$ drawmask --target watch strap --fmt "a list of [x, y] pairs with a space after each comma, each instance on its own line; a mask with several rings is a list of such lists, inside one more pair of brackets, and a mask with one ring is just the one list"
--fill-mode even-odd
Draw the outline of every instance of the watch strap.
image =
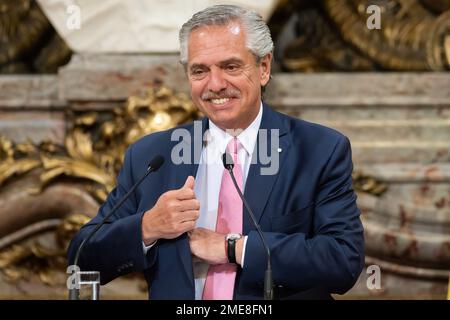
[[236, 240], [238, 240], [233, 238], [227, 240], [228, 244], [227, 249], [228, 259], [229, 263], [233, 263], [234, 264], [236, 263], [235, 248]]

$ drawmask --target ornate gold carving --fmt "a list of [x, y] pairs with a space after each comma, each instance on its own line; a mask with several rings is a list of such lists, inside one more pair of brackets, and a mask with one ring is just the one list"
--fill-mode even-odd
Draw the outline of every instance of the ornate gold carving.
[[[282, 51], [278, 53], [284, 67], [292, 71], [361, 70], [396, 70], [413, 71], [432, 70], [436, 71], [450, 70], [450, 6], [447, 0], [438, 1], [418, 0], [380, 0], [376, 1], [362, 0], [325, 0], [322, 5], [316, 4], [314, 8], [296, 7], [297, 20], [290, 21], [277, 44], [281, 45]], [[366, 8], [374, 3], [381, 8], [381, 29], [369, 30], [366, 23], [369, 16], [366, 12]], [[286, 17], [278, 13], [279, 23], [286, 23]], [[283, 44], [283, 39], [289, 39], [289, 33], [294, 35], [293, 39], [289, 40], [287, 44]]]
[[421, 0], [419, 1], [427, 7], [431, 9], [435, 12], [437, 13], [441, 13], [445, 11], [450, 10], [450, 0]]
[[[155, 89], [151, 88], [145, 97], [130, 97], [124, 107], [115, 109], [112, 115], [106, 115], [93, 112], [83, 113], [76, 116], [63, 146], [56, 145], [48, 141], [36, 146], [29, 142], [16, 145], [4, 137], [0, 137], [0, 187], [4, 186], [12, 177], [24, 176], [34, 170], [39, 170], [40, 186], [35, 192], [40, 192], [48, 186], [62, 179], [73, 179], [84, 182], [85, 187], [99, 202], [103, 202], [116, 183], [115, 179], [122, 164], [124, 154], [128, 145], [145, 135], [154, 132], [171, 128], [177, 125], [196, 119], [201, 115], [186, 94], [180, 93], [176, 94], [166, 87], [160, 87]], [[57, 282], [55, 270], [66, 265], [65, 254], [69, 241], [77, 230], [87, 221], [87, 217], [80, 215], [66, 217], [55, 230], [55, 243], [51, 249], [36, 242], [8, 246], [0, 252], [0, 268], [9, 280], [25, 279], [31, 271], [39, 274], [42, 281], [51, 284]]]
[[387, 184], [381, 182], [371, 176], [355, 170], [352, 174], [354, 188], [356, 191], [363, 192], [374, 195], [375, 196], [379, 196], [383, 194], [388, 188]]
[[[38, 274], [41, 281], [46, 284], [51, 285], [55, 285], [63, 283], [65, 278], [60, 271], [64, 270], [67, 265], [65, 258], [66, 252], [71, 239], [80, 228], [84, 224], [88, 222], [90, 218], [82, 214], [66, 216], [59, 224], [53, 234], [54, 238], [49, 245], [45, 245], [37, 241], [23, 241], [19, 244], [14, 244], [0, 251], [0, 269], [4, 275], [5, 280], [11, 282], [15, 282], [29, 279], [32, 274]], [[37, 229], [44, 230], [43, 226]]]
[[92, 112], [82, 114], [75, 118], [71, 129], [67, 135], [64, 147], [55, 145], [49, 140], [36, 147], [31, 142], [15, 145], [4, 137], [0, 137], [0, 186], [12, 177], [25, 174], [36, 168], [44, 169], [40, 176], [42, 188], [62, 177], [78, 178], [91, 183], [87, 186], [92, 195], [100, 201], [106, 200], [106, 195], [111, 191], [115, 184], [115, 178], [122, 164], [124, 154], [129, 144], [150, 133], [171, 128], [179, 124], [198, 118], [200, 114], [187, 96], [183, 93], [175, 94], [169, 89], [165, 87], [160, 87], [156, 89], [149, 89], [147, 97], [130, 96], [124, 108], [115, 108], [112, 120], [102, 121], [100, 114]]
[[65, 43], [54, 30], [47, 18], [34, 0], [0, 0], [0, 73], [27, 73], [38, 72], [43, 73], [56, 72], [58, 67], [68, 62], [71, 55], [71, 51]]

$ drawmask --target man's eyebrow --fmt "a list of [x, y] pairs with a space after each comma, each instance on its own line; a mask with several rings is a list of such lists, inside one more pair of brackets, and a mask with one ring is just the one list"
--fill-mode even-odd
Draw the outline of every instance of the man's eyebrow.
[[[229, 64], [234, 63], [242, 65], [244, 62], [243, 60], [235, 57], [218, 62], [220, 63], [217, 64], [221, 67], [223, 67]], [[189, 68], [189, 70], [193, 70], [199, 68], [208, 68], [208, 66], [204, 64], [200, 63], [193, 63]]]
[[207, 68], [207, 66], [205, 64], [195, 63], [193, 64], [188, 68], [191, 70], [199, 68]]
[[238, 58], [232, 58], [219, 62], [219, 66], [221, 66], [222, 67], [232, 63], [238, 64], [242, 64], [244, 63], [243, 60], [242, 60]]

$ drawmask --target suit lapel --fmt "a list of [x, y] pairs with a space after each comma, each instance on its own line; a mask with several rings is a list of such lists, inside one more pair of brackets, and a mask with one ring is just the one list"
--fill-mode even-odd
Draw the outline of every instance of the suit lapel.
[[[174, 189], [181, 188], [189, 175], [196, 177], [199, 162], [201, 154], [202, 144], [202, 138], [208, 124], [207, 118], [203, 118], [201, 122], [198, 121], [188, 128], [189, 134], [190, 132], [191, 141], [186, 141], [186, 148], [190, 148], [191, 159], [192, 163], [176, 165], [171, 175], [172, 179], [172, 185]], [[176, 244], [183, 266], [186, 275], [190, 281], [193, 289], [194, 288], [193, 267], [191, 252], [188, 237], [186, 233], [184, 233], [177, 239]], [[193, 141], [196, 139], [200, 139], [200, 141]]]
[[[285, 124], [278, 113], [273, 111], [270, 107], [264, 105], [263, 113], [260, 128], [266, 130], [267, 134], [267, 139], [264, 138], [263, 134], [260, 130], [258, 134], [257, 144], [254, 150], [245, 188], [244, 195], [254, 213], [257, 223], [261, 218], [273, 187], [279, 175], [279, 171], [283, 169], [283, 164], [287, 156], [291, 142], [289, 133]], [[262, 162], [261, 153], [270, 154], [277, 153], [279, 157], [279, 162], [278, 171], [274, 174], [262, 174], [261, 169], [270, 167], [270, 163], [265, 165]], [[249, 216], [248, 212], [244, 212], [243, 221], [243, 227], [244, 233], [247, 233], [255, 228]], [[279, 129], [279, 145], [272, 144], [272, 140], [276, 139], [276, 135], [272, 135], [271, 129]], [[266, 149], [264, 151], [264, 145], [266, 145]], [[255, 157], [256, 163], [253, 162]]]
[[170, 174], [171, 174], [171, 185], [174, 189], [181, 188], [184, 184], [188, 176], [191, 175], [195, 178], [197, 172], [201, 154], [202, 150], [202, 141], [203, 135], [207, 127], [208, 123], [207, 118], [204, 118], [200, 121], [194, 122], [194, 125], [187, 127], [190, 137], [190, 141], [183, 140], [182, 142], [176, 142], [172, 147], [178, 143], [183, 143], [185, 148], [190, 150], [190, 163], [185, 163], [174, 165], [173, 170]]

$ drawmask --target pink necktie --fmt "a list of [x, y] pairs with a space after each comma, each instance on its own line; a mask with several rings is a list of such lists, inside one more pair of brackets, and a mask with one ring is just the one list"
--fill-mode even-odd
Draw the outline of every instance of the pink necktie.
[[[216, 232], [224, 234], [233, 233], [242, 233], [243, 204], [236, 190], [229, 172], [225, 169], [223, 173], [219, 195], [218, 212], [216, 226]], [[235, 264], [223, 264], [219, 265], [212, 265], [209, 267], [203, 293], [203, 300], [232, 300], [237, 267]], [[235, 137], [227, 144], [227, 150], [233, 158], [234, 164], [233, 172], [239, 187], [242, 190], [243, 183], [241, 166], [238, 161], [238, 151], [241, 146], [239, 140]]]

